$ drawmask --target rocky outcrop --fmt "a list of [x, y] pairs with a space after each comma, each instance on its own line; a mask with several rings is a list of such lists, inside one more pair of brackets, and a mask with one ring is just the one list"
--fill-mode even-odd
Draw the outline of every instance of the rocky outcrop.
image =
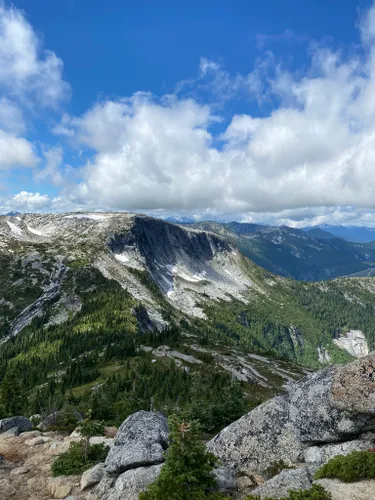
[[375, 412], [375, 352], [346, 366], [331, 366], [310, 375], [305, 379], [290, 386], [288, 395], [275, 398], [261, 405], [223, 430], [208, 443], [208, 450], [216, 455], [226, 467], [230, 468], [239, 477], [251, 477], [253, 473], [267, 475], [267, 471], [272, 464], [279, 462], [296, 467], [295, 471], [285, 470], [256, 490], [261, 497], [274, 496], [279, 497], [285, 496], [287, 489], [307, 488], [313, 482], [313, 474], [320, 465], [337, 455], [345, 455], [356, 450], [364, 450], [374, 447], [375, 440]]
[[223, 464], [236, 471], [249, 469], [254, 472], [264, 472], [270, 463], [282, 460], [287, 464], [296, 464], [302, 455], [302, 451], [309, 446], [319, 443], [329, 443], [348, 440], [367, 431], [375, 429], [375, 353], [346, 366], [328, 367], [309, 376], [305, 379], [292, 385], [288, 396], [275, 398], [258, 407], [220, 432], [208, 445], [208, 449], [222, 460]]
[[106, 471], [113, 474], [118, 474], [134, 468], [158, 464], [164, 460], [164, 451], [167, 447], [168, 443], [168, 436], [169, 432], [166, 418], [162, 414], [153, 412], [139, 411], [126, 419], [120, 427], [115, 438], [114, 445], [111, 449], [108, 455], [105, 463]]
[[208, 450], [217, 456], [225, 466], [237, 471], [243, 470], [250, 470], [255, 473], [265, 471], [272, 462], [281, 460], [288, 464], [292, 464], [297, 461], [302, 449], [297, 430], [289, 423], [289, 407], [287, 399], [283, 397], [277, 397], [261, 405], [220, 432], [208, 445]]
[[0, 434], [7, 432], [16, 436], [23, 432], [32, 431], [32, 424], [29, 419], [23, 416], [16, 416], [6, 419], [0, 420]]

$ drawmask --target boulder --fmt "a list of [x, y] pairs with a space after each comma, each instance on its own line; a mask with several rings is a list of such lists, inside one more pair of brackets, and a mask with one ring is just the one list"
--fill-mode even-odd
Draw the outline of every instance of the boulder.
[[154, 482], [160, 473], [163, 464], [161, 464], [129, 470], [119, 476], [115, 484], [113, 496], [111, 496], [109, 500], [121, 500], [125, 498], [128, 500], [138, 500], [139, 493], [146, 490], [149, 485]]
[[53, 498], [58, 499], [62, 499], [68, 496], [71, 492], [73, 488], [71, 478], [61, 477], [57, 477], [55, 478], [49, 478], [47, 482], [47, 489], [50, 495], [51, 494]]
[[286, 397], [278, 397], [264, 403], [224, 429], [208, 443], [207, 450], [216, 455], [225, 467], [238, 471], [247, 471], [263, 473], [272, 463], [281, 460], [290, 465], [296, 462], [302, 450], [298, 434], [289, 421], [289, 406]]
[[99, 463], [93, 467], [83, 473], [81, 477], [80, 486], [81, 490], [84, 490], [93, 486], [99, 483], [103, 478], [105, 473], [104, 468], [104, 463]]
[[259, 495], [261, 499], [272, 497], [273, 498], [284, 498], [288, 496], [288, 492], [302, 489], [302, 490], [310, 488], [313, 478], [309, 470], [305, 468], [293, 470], [284, 470], [279, 474], [267, 481], [252, 492], [253, 495]]
[[[364, 433], [375, 429], [375, 352], [346, 366], [330, 366], [310, 375], [303, 380], [290, 385], [288, 395], [275, 398], [261, 405], [223, 430], [209, 442], [207, 448], [221, 460], [223, 464], [238, 473], [242, 471], [246, 473], [264, 473], [273, 462], [282, 461], [288, 465], [297, 464], [303, 457], [305, 449], [310, 447], [307, 457], [310, 463], [323, 461], [335, 451], [357, 449], [355, 443], [331, 449], [320, 450], [314, 446], [331, 445], [354, 439]], [[360, 450], [365, 445], [361, 443]]]
[[371, 434], [361, 436], [361, 438], [345, 442], [332, 444], [328, 444], [321, 446], [314, 446], [306, 448], [303, 454], [305, 462], [312, 465], [320, 466], [327, 462], [334, 457], [338, 455], [347, 455], [354, 451], [364, 451], [374, 447], [375, 435]]
[[[343, 374], [352, 372], [361, 362], [357, 361], [345, 367], [332, 366], [312, 374], [305, 379], [291, 386], [289, 400], [289, 420], [298, 431], [301, 442], [325, 442], [342, 441], [346, 437], [355, 435], [370, 429], [375, 429], [375, 411], [359, 412], [359, 405], [355, 410], [354, 401], [349, 401], [352, 389], [346, 388], [347, 395], [345, 404], [338, 401], [338, 396], [343, 393], [337, 389], [338, 380], [347, 381], [347, 386], [351, 385], [351, 379], [343, 378]], [[360, 393], [359, 385], [362, 391], [368, 391], [369, 380], [362, 379], [362, 386], [359, 380], [353, 379], [353, 383]], [[375, 362], [375, 353], [370, 356]]]
[[[342, 411], [348, 411], [364, 415], [369, 415], [375, 418], [375, 352], [348, 365], [338, 367], [335, 372], [330, 393], [330, 401], [332, 406]], [[371, 428], [375, 428], [372, 424]]]
[[10, 431], [15, 435], [19, 435], [20, 433], [32, 430], [32, 424], [29, 419], [23, 416], [16, 416], [6, 419], [0, 420], [0, 434]]
[[118, 431], [115, 438], [114, 443], [107, 457], [105, 464], [107, 472], [118, 474], [137, 467], [153, 465], [160, 463], [164, 460], [164, 451], [168, 445], [168, 436], [169, 432], [166, 418], [162, 414], [153, 412], [144, 411], [140, 411], [131, 415], [123, 422]]

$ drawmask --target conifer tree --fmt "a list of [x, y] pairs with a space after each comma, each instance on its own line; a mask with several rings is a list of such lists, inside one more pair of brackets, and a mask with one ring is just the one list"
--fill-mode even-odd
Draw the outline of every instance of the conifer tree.
[[170, 432], [170, 445], [166, 454], [166, 460], [159, 476], [146, 492], [140, 494], [139, 500], [196, 500], [206, 498], [206, 494], [216, 486], [216, 481], [212, 473], [217, 461], [215, 456], [207, 452], [204, 445], [199, 438], [199, 428], [198, 423], [194, 421], [188, 424], [180, 421], [174, 414], [169, 420]]

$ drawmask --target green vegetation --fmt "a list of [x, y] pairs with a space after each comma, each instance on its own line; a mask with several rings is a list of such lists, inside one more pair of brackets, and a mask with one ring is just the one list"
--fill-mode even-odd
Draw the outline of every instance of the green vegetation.
[[352, 482], [369, 479], [375, 479], [375, 452], [365, 451], [355, 451], [345, 456], [336, 456], [318, 470], [315, 475], [315, 479], [328, 478], [336, 478], [346, 482]]
[[192, 422], [187, 424], [180, 420], [175, 415], [169, 418], [170, 434], [170, 445], [166, 456], [166, 460], [156, 481], [149, 487], [147, 491], [139, 495], [140, 500], [194, 500], [209, 498], [206, 494], [216, 486], [216, 481], [212, 473], [214, 468], [217, 463], [217, 459], [211, 454], [206, 451], [204, 444], [200, 441], [199, 434], [199, 428], [197, 422]]
[[98, 463], [103, 462], [108, 454], [109, 448], [103, 444], [95, 444], [89, 446], [88, 450], [85, 449], [85, 445], [83, 441], [75, 442], [70, 443], [69, 450], [66, 452], [58, 456], [53, 463], [51, 469], [52, 476], [71, 475], [80, 474]]
[[56, 458], [52, 465], [51, 471], [53, 476], [70, 475], [81, 473], [98, 463], [103, 462], [108, 454], [109, 448], [103, 444], [90, 445], [90, 438], [96, 435], [102, 435], [104, 432], [104, 426], [103, 422], [92, 420], [90, 414], [89, 417], [78, 423], [78, 429], [83, 438], [78, 443], [74, 442], [70, 443], [69, 450]]
[[[278, 500], [332, 500], [332, 495], [325, 490], [321, 485], [312, 485], [310, 489], [306, 490], [290, 491], [287, 497], [282, 498]], [[245, 500], [261, 500], [260, 496], [249, 495]], [[277, 499], [273, 497], [268, 497], [263, 500], [277, 500]]]

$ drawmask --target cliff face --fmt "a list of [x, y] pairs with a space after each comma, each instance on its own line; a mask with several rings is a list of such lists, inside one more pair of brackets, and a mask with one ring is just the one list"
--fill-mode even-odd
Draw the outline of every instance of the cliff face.
[[[168, 302], [190, 316], [205, 317], [199, 304], [204, 297], [228, 299], [234, 297], [244, 300], [243, 295], [252, 282], [241, 266], [242, 258], [227, 241], [212, 233], [184, 228], [159, 220], [136, 214], [26, 214], [19, 217], [0, 217], [0, 256], [11, 271], [7, 282], [4, 275], [1, 285], [5, 288], [13, 287], [17, 275], [20, 280], [20, 295], [15, 294], [13, 302], [3, 298], [0, 307], [10, 311], [11, 325], [9, 335], [16, 334], [43, 310], [43, 304], [54, 299], [60, 293], [63, 277], [67, 270], [73, 271], [83, 265], [98, 269], [107, 278], [116, 280], [146, 307], [155, 326], [160, 328], [165, 326], [159, 301], [144, 283], [146, 277], [154, 283]], [[34, 292], [22, 300], [26, 281], [30, 281]]]

